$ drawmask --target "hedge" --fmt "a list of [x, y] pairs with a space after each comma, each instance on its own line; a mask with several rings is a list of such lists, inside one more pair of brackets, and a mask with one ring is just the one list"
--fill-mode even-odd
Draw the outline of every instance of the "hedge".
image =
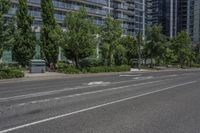
[[90, 67], [79, 69], [78, 69], [73, 66], [62, 66], [57, 68], [58, 72], [69, 74], [73, 74], [84, 73], [95, 73], [110, 72], [119, 72], [130, 71], [130, 66], [124, 65], [122, 66], [104, 66]]
[[19, 78], [24, 77], [24, 72], [18, 69], [10, 68], [1, 68], [0, 71], [0, 79], [6, 79], [15, 78]]
[[73, 66], [64, 66], [62, 67], [58, 67], [57, 70], [59, 72], [69, 74], [77, 74], [82, 72], [78, 69], [77, 69]]
[[94, 73], [109, 72], [117, 72], [130, 71], [130, 66], [129, 66], [123, 65], [125, 66], [102, 66], [94, 67], [86, 68], [86, 71], [90, 73]]

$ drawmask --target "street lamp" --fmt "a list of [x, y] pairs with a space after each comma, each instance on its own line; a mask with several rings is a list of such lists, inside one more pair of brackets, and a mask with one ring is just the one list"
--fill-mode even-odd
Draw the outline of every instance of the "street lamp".
[[[137, 44], [138, 58], [138, 70], [141, 70], [141, 48], [142, 38], [144, 37], [141, 37], [145, 34], [141, 34], [141, 25], [139, 22], [139, 27], [138, 40]], [[145, 13], [144, 8], [145, 10], [145, 3], [144, 5], [145, 1], [143, 0], [143, 8], [142, 12], [143, 22], [143, 27], [144, 29], [145, 17]]]
[[108, 0], [108, 6], [109, 16], [111, 13], [111, 2], [112, 1]]
[[141, 70], [141, 41], [142, 43], [141, 38], [140, 25], [139, 27], [139, 31], [137, 41], [138, 39], [137, 46], [138, 60], [138, 70]]

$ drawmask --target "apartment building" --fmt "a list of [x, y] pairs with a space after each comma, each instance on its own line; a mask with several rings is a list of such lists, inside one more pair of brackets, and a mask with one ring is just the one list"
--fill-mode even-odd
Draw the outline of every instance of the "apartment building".
[[187, 30], [189, 34], [190, 35], [192, 40], [194, 44], [199, 44], [200, 46], [200, 1], [198, 0], [188, 0], [188, 7], [187, 11], [188, 9], [187, 20], [188, 24], [187, 25]]
[[[129, 33], [133, 35], [134, 35], [139, 31], [139, 27], [143, 32], [144, 30], [144, 16], [145, 18], [144, 12], [145, 8], [144, 4], [145, 4], [144, 0], [53, 0], [54, 7], [55, 11], [55, 17], [58, 23], [62, 24], [64, 19], [67, 12], [79, 10], [82, 6], [86, 7], [88, 14], [94, 18], [94, 23], [100, 25], [104, 24], [104, 20], [107, 15], [110, 14], [116, 19], [120, 19], [122, 22], [122, 26], [125, 31], [125, 33]], [[28, 2], [29, 10], [31, 15], [35, 18], [33, 24], [33, 26], [38, 27], [40, 27], [42, 21], [41, 18], [41, 14], [40, 1], [42, 0], [27, 0]], [[12, 0], [12, 7], [8, 14], [9, 15], [14, 15], [17, 9], [18, 4], [18, 0]]]
[[[66, 13], [73, 11], [78, 11], [82, 6], [86, 7], [89, 16], [93, 17], [94, 19], [94, 23], [98, 25], [103, 25], [104, 23], [105, 17], [110, 14], [114, 19], [118, 19], [122, 21], [122, 26], [124, 30], [124, 34], [130, 34], [134, 36], [135, 35], [139, 32], [143, 33], [144, 36], [145, 32], [145, 0], [53, 0], [54, 10], [55, 8], [54, 15], [55, 17], [57, 22], [62, 26]], [[40, 27], [42, 22], [41, 15], [41, 9], [40, 4], [41, 0], [27, 0], [30, 14], [34, 17], [33, 26], [35, 28], [38, 39], [40, 35]], [[8, 18], [16, 13], [18, 5], [18, 0], [11, 0], [12, 5], [10, 10], [6, 16], [4, 17]], [[8, 56], [10, 56], [10, 53], [3, 52], [5, 56], [4, 56], [3, 60], [8, 60]], [[37, 52], [35, 57], [39, 56], [39, 52]], [[35, 51], [39, 51], [39, 47], [37, 47]]]
[[145, 10], [146, 16], [146, 24], [150, 25], [157, 24], [162, 26], [162, 30], [164, 34], [170, 37], [172, 37], [176, 36], [177, 32], [177, 13], [178, 5], [177, 0], [146, 0], [146, 12]]

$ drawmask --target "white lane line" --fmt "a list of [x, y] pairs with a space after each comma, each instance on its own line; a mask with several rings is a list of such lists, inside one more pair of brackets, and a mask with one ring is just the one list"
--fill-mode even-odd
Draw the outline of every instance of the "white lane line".
[[[53, 94], [57, 94], [58, 93], [72, 90], [76, 90], [80, 89], [91, 88], [95, 86], [76, 86], [78, 87], [70, 88], [66, 88], [58, 90], [49, 91], [34, 93], [24, 95], [20, 95], [11, 97], [0, 98], [0, 102], [4, 102], [12, 100], [17, 100], [21, 99], [30, 98], [36, 97], [49, 95]], [[111, 83], [108, 85], [113, 84], [128, 83], [128, 82], [137, 81], [148, 80], [146, 79], [130, 79], [132, 80], [128, 80], [116, 82]], [[157, 78], [163, 78], [172, 77], [172, 75], [166, 75], [168, 76], [164, 76], [156, 77]], [[173, 75], [173, 77], [175, 76], [177, 75]]]
[[167, 75], [170, 77], [174, 77], [179, 75], [173, 74], [175, 75]]
[[139, 75], [119, 75], [119, 77], [134, 77], [141, 76], [141, 74]]
[[22, 103], [8, 107], [10, 108], [24, 106], [32, 104], [35, 104], [47, 102], [55, 100], [59, 100], [67, 98], [72, 98], [74, 97], [88, 95], [92, 94], [101, 93], [103, 92], [117, 90], [131, 87], [135, 87], [145, 85], [156, 83], [161, 83], [159, 82], [171, 80], [173, 79], [164, 79], [166, 80], [161, 80], [149, 82], [134, 84], [126, 86], [122, 86], [118, 87], [105, 89], [94, 91], [87, 92], [75, 94], [66, 96], [59, 97], [47, 99], [32, 101], [24, 103]]
[[192, 82], [187, 82], [185, 83], [172, 86], [158, 90], [149, 92], [134, 96], [125, 98], [123, 99], [118, 100], [102, 104], [95, 106], [94, 106], [87, 108], [72, 112], [56, 116], [52, 117], [51, 117], [37, 121], [29, 123], [19, 126], [18, 126], [11, 128], [0, 131], [0, 133], [5, 133], [13, 131], [27, 127], [28, 127], [39, 124], [50, 121], [65, 117], [72, 115], [77, 114], [88, 111], [92, 110], [106, 106], [122, 102], [129, 100], [130, 100], [140, 97], [156, 93], [171, 89], [178, 87], [184, 86], [187, 85], [198, 82], [196, 81], [190, 81]]
[[0, 102], [9, 101], [10, 100], [14, 100], [26, 98], [29, 98], [41, 96], [53, 94], [66, 91], [74, 90], [86, 88], [91, 87], [93, 86], [86, 86], [88, 87], [84, 86], [79, 86], [77, 87], [71, 88], [67, 88], [59, 90], [55, 90], [51, 91], [41, 92], [29, 94], [23, 95], [14, 96], [12, 97], [0, 98]]
[[136, 80], [139, 79], [152, 79], [154, 77], [152, 76], [148, 76], [146, 77], [138, 77], [132, 78]]
[[[163, 78], [164, 77], [175, 77], [179, 75], [174, 74], [172, 75], [161, 76], [159, 76]], [[159, 78], [158, 76], [157, 78]]]

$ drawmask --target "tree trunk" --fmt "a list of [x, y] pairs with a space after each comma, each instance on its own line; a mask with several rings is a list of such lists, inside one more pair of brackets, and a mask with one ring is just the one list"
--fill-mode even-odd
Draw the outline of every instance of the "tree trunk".
[[160, 66], [160, 59], [158, 57], [158, 64], [156, 65]]
[[190, 59], [189, 63], [190, 69], [192, 66], [192, 61]]
[[183, 60], [181, 58], [180, 61], [181, 68], [183, 68]]
[[108, 59], [109, 57], [108, 62], [108, 66], [111, 66], [112, 62], [112, 49], [110, 45], [109, 49], [109, 53], [108, 57], [109, 55]]
[[77, 68], [81, 67], [79, 65], [79, 59], [78, 55], [75, 55], [75, 62], [76, 68]]
[[147, 58], [145, 58], [145, 67], [147, 64]]
[[153, 68], [153, 60], [151, 56], [151, 61], [150, 68]]

